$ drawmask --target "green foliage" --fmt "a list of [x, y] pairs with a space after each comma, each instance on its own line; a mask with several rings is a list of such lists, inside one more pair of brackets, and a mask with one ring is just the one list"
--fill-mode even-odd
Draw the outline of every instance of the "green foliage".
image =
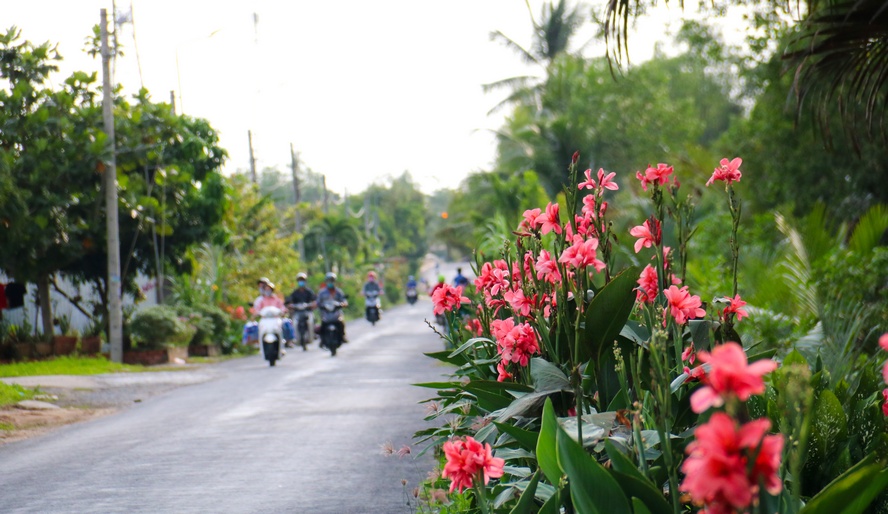
[[[197, 331], [191, 319], [180, 316], [173, 307], [162, 305], [156, 305], [141, 309], [135, 313], [128, 326], [131, 337], [139, 346], [147, 348], [157, 348], [167, 346], [188, 346]], [[208, 324], [206, 328], [212, 325]]]
[[[0, 408], [31, 398], [37, 393], [33, 390], [25, 388], [16, 384], [7, 384], [0, 382]], [[0, 426], [0, 430], [4, 430], [1, 424]]]
[[103, 357], [79, 357], [65, 356], [45, 360], [7, 364], [0, 364], [0, 377], [59, 375], [88, 375], [109, 373], [125, 371], [143, 371], [144, 367], [113, 363]]

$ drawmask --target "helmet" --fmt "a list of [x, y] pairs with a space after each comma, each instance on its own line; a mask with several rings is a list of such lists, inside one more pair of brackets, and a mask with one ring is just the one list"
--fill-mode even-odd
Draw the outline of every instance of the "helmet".
[[375, 271], [369, 271], [367, 275], [368, 279], [373, 278], [371, 279], [376, 279], [377, 277], [377, 275]]
[[408, 280], [414, 280], [414, 276], [413, 275], [409, 275], [408, 278]]
[[271, 289], [274, 290], [275, 288], [274, 284], [266, 277], [263, 277], [258, 280], [257, 285], [260, 284], [264, 284]]
[[296, 275], [296, 279], [299, 280], [307, 280], [307, 274], [303, 272], [301, 272]]
[[446, 277], [443, 275], [439, 275], [438, 278], [438, 282], [441, 283], [445, 282], [446, 281]]
[[325, 279], [328, 280], [336, 281], [337, 277], [337, 275], [333, 272], [329, 272], [325, 274]]

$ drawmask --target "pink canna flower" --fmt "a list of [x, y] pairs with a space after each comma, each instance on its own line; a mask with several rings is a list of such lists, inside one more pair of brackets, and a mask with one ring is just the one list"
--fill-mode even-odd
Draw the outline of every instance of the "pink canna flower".
[[714, 413], [709, 422], [695, 428], [695, 439], [686, 449], [689, 456], [681, 465], [686, 477], [679, 488], [689, 493], [693, 501], [706, 507], [706, 512], [720, 512], [733, 513], [743, 511], [752, 504], [761, 483], [770, 494], [778, 494], [783, 487], [778, 472], [783, 444], [782, 435], [767, 435], [771, 422], [766, 419], [755, 420], [738, 427], [735, 421], [726, 413]]
[[466, 304], [471, 303], [470, 299], [462, 295], [463, 287], [461, 286], [453, 287], [448, 284], [444, 284], [433, 292], [432, 298], [434, 305], [434, 314], [441, 314], [446, 311], [452, 311], [458, 309], [461, 304]]
[[882, 349], [886, 351], [888, 351], [888, 333], [886, 333], [879, 337], [879, 344]]
[[663, 185], [667, 183], [669, 177], [673, 172], [673, 167], [663, 163], [658, 163], [656, 168], [649, 166], [646, 170], [643, 176], [640, 171], [636, 173], [636, 177], [640, 180], [643, 188], [646, 192], [648, 184]]
[[637, 282], [638, 286], [636, 289], [638, 302], [652, 304], [656, 299], [659, 291], [658, 276], [656, 269], [649, 265], [647, 265], [642, 271], [640, 277]]
[[553, 231], [557, 234], [562, 234], [562, 229], [559, 217], [559, 204], [550, 202], [546, 208], [546, 212], [539, 215], [535, 221], [541, 227], [541, 231], [543, 235]]
[[523, 214], [523, 218], [518, 228], [520, 230], [534, 230], [540, 227], [536, 221], [539, 216], [542, 209], [536, 208], [532, 209], [525, 210]]
[[501, 260], [497, 260], [492, 263], [486, 262], [482, 265], [479, 275], [474, 282], [477, 289], [494, 296], [498, 295], [501, 291], [508, 289], [510, 284], [508, 267], [505, 261]]
[[596, 189], [596, 184], [595, 180], [591, 177], [592, 171], [591, 169], [587, 169], [584, 173], [586, 180], [578, 184], [578, 190], [587, 189]]
[[690, 399], [692, 410], [696, 413], [701, 413], [712, 407], [721, 407], [727, 398], [733, 397], [746, 402], [751, 396], [764, 393], [765, 387], [762, 376], [777, 368], [777, 363], [770, 360], [760, 360], [748, 365], [746, 354], [740, 345], [734, 342], [728, 342], [715, 348], [711, 353], [701, 351], [698, 356], [700, 361], [710, 363], [710, 368], [703, 378], [704, 387], [696, 390], [692, 395]]
[[707, 181], [706, 186], [710, 185], [715, 181], [723, 181], [729, 185], [733, 182], [739, 182], [742, 175], [739, 168], [742, 163], [742, 159], [738, 157], [730, 161], [726, 158], [721, 159], [719, 167], [715, 169], [711, 178]]
[[613, 179], [617, 173], [613, 172], [606, 174], [602, 167], [598, 171], [599, 188], [600, 187], [603, 189], [614, 190], [618, 190], [619, 186]]
[[659, 221], [653, 219], [653, 229], [651, 226], [651, 220], [646, 220], [642, 225], [634, 227], [630, 230], [630, 235], [639, 238], [635, 243], [634, 248], [636, 254], [640, 251], [642, 247], [646, 248], [650, 248], [659, 244], [661, 236], [661, 227]]
[[515, 289], [508, 291], [504, 294], [504, 298], [509, 304], [515, 312], [525, 317], [529, 316], [531, 311], [535, 305], [534, 298], [525, 296], [525, 295], [522, 289], [516, 287]]
[[585, 239], [581, 236], [575, 236], [573, 245], [564, 250], [558, 261], [576, 269], [583, 269], [592, 266], [599, 272], [605, 268], [605, 264], [601, 261], [597, 259], [597, 250], [599, 242], [597, 238], [591, 238]]
[[481, 336], [483, 332], [483, 328], [480, 320], [476, 318], [471, 318], [465, 326], [468, 332], [475, 336]]
[[546, 250], [541, 250], [541, 251], [535, 266], [537, 273], [537, 278], [552, 283], [560, 283], [562, 279], [557, 262], [553, 260], [550, 253]]
[[686, 285], [680, 289], [675, 285], [673, 285], [663, 292], [668, 302], [667, 306], [664, 311], [664, 318], [669, 313], [679, 325], [683, 325], [688, 319], [693, 319], [705, 316], [706, 312], [701, 307], [702, 303], [699, 297], [690, 294]]
[[590, 216], [594, 218], [598, 215], [597, 201], [595, 195], [590, 194], [583, 197], [582, 201], [584, 206], [580, 209], [584, 216]]
[[498, 382], [502, 382], [508, 379], [514, 378], [514, 375], [507, 370], [507, 361], [501, 360], [497, 365], [498, 376], [497, 379]]
[[516, 324], [512, 318], [504, 320], [494, 320], [491, 324], [491, 330], [497, 342], [497, 347], [503, 361], [517, 363], [523, 367], [527, 366], [530, 356], [540, 353], [539, 345], [536, 333], [528, 323]]
[[456, 489], [460, 491], [472, 487], [476, 478], [480, 478], [485, 486], [489, 483], [490, 478], [500, 478], [503, 474], [504, 459], [493, 457], [491, 448], [488, 443], [482, 444], [469, 435], [465, 440], [455, 439], [444, 444], [443, 448], [446, 460], [442, 476], [451, 479], [450, 493]]
[[882, 390], [883, 399], [882, 410], [884, 416], [888, 416], [888, 388]]
[[722, 311], [722, 318], [727, 319], [728, 315], [731, 314], [735, 315], [737, 323], [745, 317], [749, 317], [747, 311], [743, 310], [742, 307], [746, 306], [747, 302], [743, 301], [739, 295], [735, 295], [734, 299], [730, 299], [730, 304]]

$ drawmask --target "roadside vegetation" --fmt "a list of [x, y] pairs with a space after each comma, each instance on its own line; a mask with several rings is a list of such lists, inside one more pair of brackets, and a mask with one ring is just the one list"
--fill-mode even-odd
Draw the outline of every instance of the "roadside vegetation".
[[66, 356], [45, 360], [0, 364], [0, 377], [42, 376], [51, 375], [90, 375], [120, 372], [133, 372], [154, 370], [141, 366], [114, 363], [103, 357], [80, 357]]

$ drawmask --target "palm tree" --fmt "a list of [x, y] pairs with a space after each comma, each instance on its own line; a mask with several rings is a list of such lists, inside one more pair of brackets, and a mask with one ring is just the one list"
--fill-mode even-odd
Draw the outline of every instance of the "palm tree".
[[799, 108], [807, 101], [815, 101], [817, 108], [815, 112], [828, 142], [830, 137], [829, 120], [837, 104], [842, 124], [855, 147], [859, 150], [860, 136], [888, 138], [884, 125], [885, 117], [888, 71], [888, 4], [883, 0], [809, 0], [809, 15], [801, 22], [799, 36], [791, 42], [788, 53], [784, 57], [794, 66]]
[[[566, 0], [559, 0], [556, 6], [549, 2], [543, 5], [539, 24], [531, 17], [534, 28], [532, 47], [528, 50], [498, 30], [490, 33], [491, 40], [500, 42], [517, 53], [526, 63], [536, 65], [547, 74], [551, 64], [559, 55], [568, 52], [571, 41], [585, 20], [576, 6], [570, 7]], [[527, 102], [537, 105], [544, 82], [540, 77], [527, 75], [507, 78], [481, 86], [485, 92], [506, 88], [512, 89], [510, 95], [489, 111], [494, 112], [508, 104]], [[530, 6], [528, 1], [527, 6], [530, 12]]]
[[345, 269], [348, 262], [354, 263], [364, 250], [364, 240], [358, 221], [353, 218], [334, 214], [328, 214], [312, 222], [306, 233], [306, 251], [323, 259], [326, 271], [334, 269], [341, 271]]

